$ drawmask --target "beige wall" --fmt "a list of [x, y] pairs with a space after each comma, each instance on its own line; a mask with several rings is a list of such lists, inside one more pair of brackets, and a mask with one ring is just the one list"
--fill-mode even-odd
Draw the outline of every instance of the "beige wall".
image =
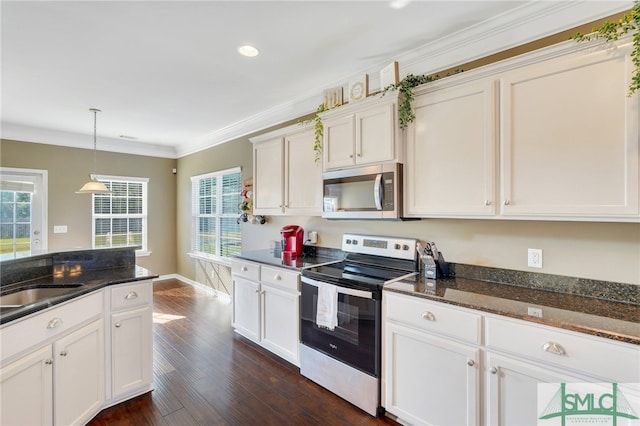
[[[48, 246], [50, 250], [74, 248], [91, 248], [91, 196], [74, 193], [88, 180], [93, 168], [93, 151], [89, 150], [33, 143], [2, 140], [0, 144], [0, 167], [40, 169], [48, 170]], [[159, 274], [170, 274], [176, 272], [176, 176], [171, 171], [176, 165], [176, 160], [136, 155], [113, 153], [99, 151], [97, 157], [97, 174], [149, 178], [148, 191], [148, 247], [152, 255], [138, 258], [136, 263]], [[69, 231], [65, 234], [53, 234], [53, 225], [67, 225]]]

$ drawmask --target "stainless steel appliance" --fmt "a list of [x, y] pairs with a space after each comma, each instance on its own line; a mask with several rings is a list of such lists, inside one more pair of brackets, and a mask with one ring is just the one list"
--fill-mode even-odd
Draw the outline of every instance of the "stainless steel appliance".
[[[343, 261], [302, 270], [301, 311], [301, 337], [300, 354], [301, 374], [374, 416], [382, 412], [380, 405], [381, 343], [381, 308], [382, 288], [385, 283], [417, 275], [416, 268], [416, 239], [343, 234], [342, 249], [346, 254]], [[327, 300], [334, 303], [333, 307], [326, 307]]]
[[377, 165], [326, 172], [323, 175], [323, 213], [322, 217], [332, 219], [402, 219], [402, 163], [386, 163]]

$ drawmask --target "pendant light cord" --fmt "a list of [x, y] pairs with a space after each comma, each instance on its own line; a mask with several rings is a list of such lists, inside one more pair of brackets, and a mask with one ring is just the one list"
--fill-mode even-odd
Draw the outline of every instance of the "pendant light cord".
[[101, 110], [94, 108], [89, 109], [94, 113], [94, 164], [92, 180], [97, 180], [96, 176], [95, 178], [96, 173], [97, 163], [97, 113], [101, 111]]

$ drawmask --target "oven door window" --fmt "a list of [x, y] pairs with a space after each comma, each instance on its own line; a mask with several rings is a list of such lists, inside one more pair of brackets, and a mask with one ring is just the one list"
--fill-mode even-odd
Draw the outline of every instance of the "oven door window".
[[338, 293], [337, 327], [332, 330], [317, 326], [316, 319], [318, 292], [318, 288], [302, 282], [301, 311], [301, 341], [306, 345], [374, 376], [379, 378], [379, 357], [377, 349], [379, 344], [380, 304], [378, 300], [365, 298], [342, 293]]

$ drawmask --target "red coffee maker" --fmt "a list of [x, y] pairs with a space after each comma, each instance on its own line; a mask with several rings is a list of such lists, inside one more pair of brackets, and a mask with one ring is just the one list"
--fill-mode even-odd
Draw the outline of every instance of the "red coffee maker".
[[297, 225], [288, 225], [281, 228], [282, 248], [282, 255], [292, 257], [298, 256], [302, 254], [303, 245], [304, 237], [304, 231], [302, 227]]

